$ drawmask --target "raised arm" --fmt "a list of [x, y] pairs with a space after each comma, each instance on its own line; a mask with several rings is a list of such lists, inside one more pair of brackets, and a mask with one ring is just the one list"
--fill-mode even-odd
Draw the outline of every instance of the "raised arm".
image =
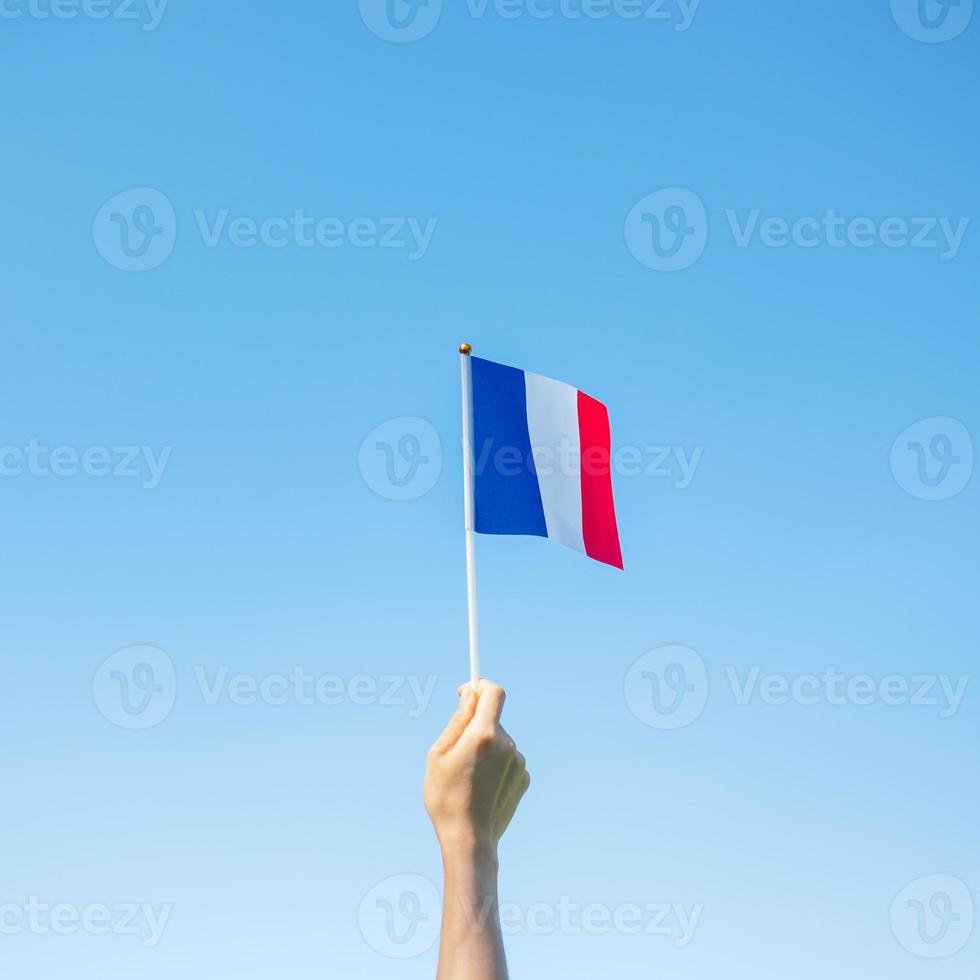
[[424, 787], [424, 800], [441, 846], [444, 869], [443, 919], [437, 980], [506, 980], [508, 976], [500, 928], [497, 890], [498, 844], [530, 782], [525, 760], [499, 722], [506, 694], [501, 687], [481, 680], [475, 692], [468, 683], [460, 689], [460, 705], [441, 736], [430, 749]]

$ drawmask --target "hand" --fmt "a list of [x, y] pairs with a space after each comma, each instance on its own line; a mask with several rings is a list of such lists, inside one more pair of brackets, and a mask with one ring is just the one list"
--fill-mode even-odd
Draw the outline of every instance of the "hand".
[[481, 679], [475, 692], [469, 682], [460, 688], [460, 705], [442, 734], [429, 751], [424, 786], [424, 801], [444, 854], [478, 852], [495, 858], [497, 846], [530, 782], [525, 759], [499, 722], [505, 698], [503, 688]]
[[523, 757], [499, 723], [505, 697], [502, 688], [481, 680], [474, 689], [468, 684], [460, 688], [460, 706], [430, 751], [424, 785], [424, 800], [442, 849], [444, 869], [444, 894], [438, 980], [504, 980], [508, 977], [499, 917], [497, 889], [497, 846], [530, 782]]

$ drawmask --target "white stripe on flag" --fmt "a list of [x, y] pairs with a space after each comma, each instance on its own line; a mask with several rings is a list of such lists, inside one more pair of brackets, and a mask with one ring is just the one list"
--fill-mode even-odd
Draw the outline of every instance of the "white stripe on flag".
[[531, 447], [536, 467], [548, 537], [585, 554], [582, 517], [581, 454], [578, 413], [578, 390], [564, 383], [525, 371], [528, 426]]

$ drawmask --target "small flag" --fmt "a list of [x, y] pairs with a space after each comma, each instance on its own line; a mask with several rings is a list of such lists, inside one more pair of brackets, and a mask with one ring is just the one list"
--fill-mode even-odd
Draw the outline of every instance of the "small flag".
[[504, 535], [521, 534], [548, 537], [606, 564], [623, 569], [611, 482], [609, 421], [606, 406], [566, 383], [472, 356], [471, 371], [474, 530], [479, 533]]

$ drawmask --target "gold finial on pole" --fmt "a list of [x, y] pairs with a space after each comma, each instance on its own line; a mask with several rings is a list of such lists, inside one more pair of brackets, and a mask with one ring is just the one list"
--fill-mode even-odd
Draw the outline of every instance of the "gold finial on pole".
[[459, 354], [466, 356], [472, 354], [472, 346], [468, 343], [462, 343], [459, 348]]

